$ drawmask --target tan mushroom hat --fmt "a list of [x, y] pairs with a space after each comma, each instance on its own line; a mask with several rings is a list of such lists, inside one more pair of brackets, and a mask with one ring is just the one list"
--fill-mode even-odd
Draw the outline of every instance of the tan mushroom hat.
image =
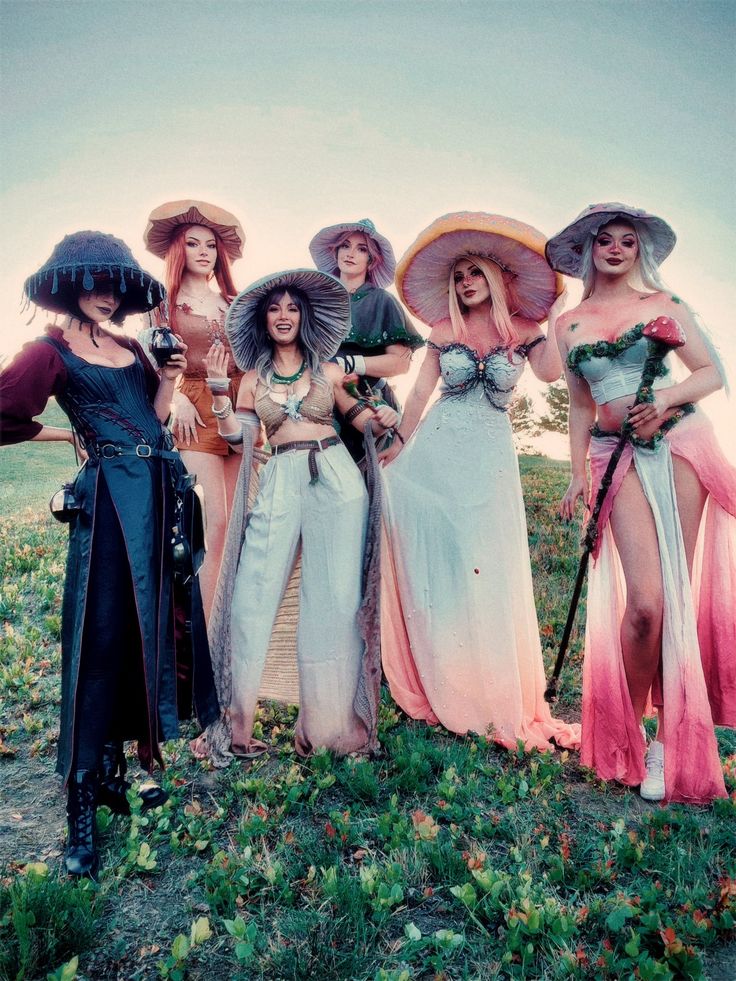
[[540, 322], [545, 319], [552, 304], [562, 290], [562, 278], [551, 269], [545, 258], [546, 236], [533, 227], [510, 217], [484, 212], [458, 212], [442, 216], [421, 232], [399, 261], [396, 276], [397, 289], [402, 300], [411, 311], [430, 326], [449, 317], [448, 287], [451, 269], [461, 255], [474, 255], [492, 260], [511, 276], [506, 284], [510, 309], [522, 316]]
[[175, 231], [182, 225], [200, 225], [210, 228], [218, 235], [230, 259], [234, 260], [242, 257], [245, 240], [245, 234], [239, 221], [233, 214], [215, 205], [195, 200], [179, 200], [162, 204], [150, 213], [144, 236], [144, 243], [148, 251], [161, 258], [165, 258]]
[[546, 252], [548, 261], [552, 268], [573, 277], [582, 278], [582, 261], [583, 245], [586, 239], [594, 237], [603, 226], [618, 218], [625, 220], [635, 226], [646, 227], [652, 242], [654, 260], [658, 266], [671, 252], [676, 242], [675, 232], [664, 220], [645, 211], [619, 202], [590, 204], [567, 226], [548, 241]]

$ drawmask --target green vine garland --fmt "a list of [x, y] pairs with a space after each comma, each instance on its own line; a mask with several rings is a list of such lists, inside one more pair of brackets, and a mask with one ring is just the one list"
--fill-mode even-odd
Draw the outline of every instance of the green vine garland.
[[[594, 357], [602, 358], [606, 357], [614, 359], [642, 338], [645, 324], [639, 323], [624, 333], [614, 342], [602, 340], [591, 343], [577, 345], [568, 352], [567, 364], [571, 371], [579, 377], [584, 379], [584, 375], [579, 366], [582, 362]], [[665, 377], [669, 371], [662, 361], [658, 361], [652, 380], [657, 377]]]

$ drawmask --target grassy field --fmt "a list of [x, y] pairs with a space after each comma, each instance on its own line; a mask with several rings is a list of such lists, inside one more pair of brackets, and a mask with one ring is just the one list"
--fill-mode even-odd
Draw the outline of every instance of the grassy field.
[[[19, 515], [40, 512], [48, 508], [48, 503], [53, 493], [65, 482], [72, 478], [77, 468], [73, 449], [69, 443], [34, 443], [0, 448], [0, 517], [14, 518]], [[50, 425], [69, 428], [68, 418], [52, 400], [43, 416], [43, 421]]]
[[[58, 874], [63, 841], [63, 802], [52, 776], [58, 702], [60, 603], [66, 532], [45, 510], [49, 495], [75, 468], [69, 447], [24, 446], [0, 451], [15, 475], [1, 502], [0, 677], [0, 979], [289, 979], [391, 981], [514, 978], [709, 978], [714, 981], [736, 978], [734, 919], [736, 912], [736, 739], [731, 731], [718, 730], [730, 799], [706, 808], [648, 806], [634, 792], [601, 784], [579, 767], [575, 754], [506, 753], [481, 738], [457, 738], [407, 721], [386, 698], [381, 713], [382, 756], [374, 761], [337, 760], [325, 752], [303, 761], [292, 754], [294, 711], [265, 705], [256, 732], [277, 747], [272, 757], [214, 772], [192, 758], [185, 740], [166, 744], [163, 783], [172, 795], [165, 807], [127, 819], [98, 812], [104, 870], [98, 884], [74, 884]], [[553, 658], [577, 561], [576, 532], [556, 522], [553, 508], [566, 482], [566, 467], [542, 458], [523, 458], [522, 465], [540, 623], [547, 662]], [[580, 717], [580, 637], [574, 639], [557, 711], [568, 719]]]

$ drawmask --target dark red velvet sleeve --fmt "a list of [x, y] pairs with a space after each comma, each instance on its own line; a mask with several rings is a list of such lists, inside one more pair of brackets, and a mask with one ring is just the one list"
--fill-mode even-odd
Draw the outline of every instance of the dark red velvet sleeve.
[[39, 340], [26, 345], [6, 369], [0, 373], [0, 445], [15, 444], [31, 439], [41, 431], [42, 423], [33, 420], [43, 412], [49, 397], [62, 391], [66, 382], [66, 370], [59, 354], [51, 345]]

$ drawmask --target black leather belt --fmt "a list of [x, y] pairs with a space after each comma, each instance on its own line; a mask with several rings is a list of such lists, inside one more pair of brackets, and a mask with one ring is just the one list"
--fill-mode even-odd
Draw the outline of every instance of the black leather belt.
[[159, 458], [167, 460], [176, 460], [180, 458], [178, 452], [159, 449], [154, 448], [147, 444], [91, 443], [87, 448], [89, 452], [103, 459], [112, 459], [122, 456], [134, 456], [145, 459], [150, 458]]

